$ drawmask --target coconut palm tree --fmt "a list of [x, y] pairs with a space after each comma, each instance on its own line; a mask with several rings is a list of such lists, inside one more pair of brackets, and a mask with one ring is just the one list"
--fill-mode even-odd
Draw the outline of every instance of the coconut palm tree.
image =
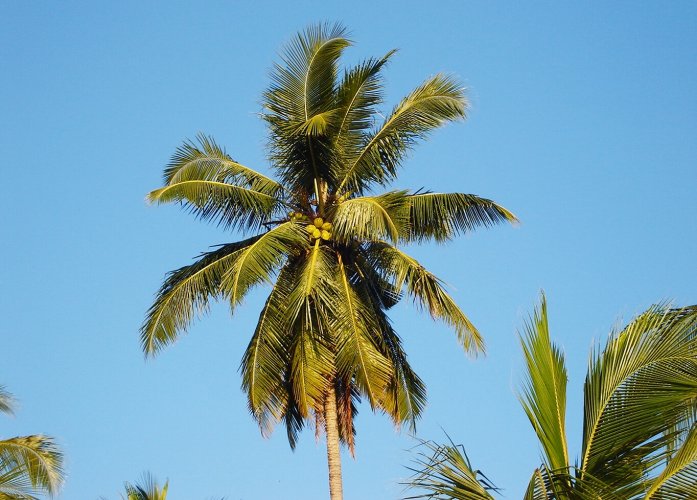
[[[48, 494], [52, 496], [58, 492], [63, 481], [63, 458], [62, 454], [51, 438], [43, 435], [29, 435], [31, 436], [16, 437], [0, 441], [0, 500], [29, 500], [36, 499], [38, 494]], [[10, 415], [14, 413], [15, 402], [13, 396], [0, 385], [0, 411]]]
[[[612, 333], [603, 350], [592, 350], [584, 390], [584, 414], [581, 456], [574, 466], [570, 460], [565, 429], [565, 418], [567, 374], [562, 350], [551, 342], [548, 327], [545, 297], [527, 326], [521, 339], [527, 370], [525, 381], [519, 399], [540, 441], [543, 464], [533, 472], [524, 499], [530, 500], [573, 499], [697, 499], [697, 305], [675, 310], [663, 305], [652, 307], [629, 323], [622, 331]], [[407, 498], [458, 499], [491, 499], [496, 490], [488, 479], [472, 466], [461, 447], [428, 442], [417, 460], [416, 472], [411, 485], [427, 492]]]
[[416, 142], [447, 122], [464, 119], [467, 105], [463, 88], [451, 77], [440, 74], [431, 77], [402, 100], [383, 120], [377, 110], [382, 101], [381, 72], [395, 51], [340, 72], [338, 65], [343, 50], [351, 44], [342, 27], [319, 25], [302, 32], [287, 46], [282, 62], [274, 66], [270, 88], [264, 93], [262, 117], [269, 129], [269, 159], [277, 181], [234, 160], [212, 138], [199, 134], [197, 142], [184, 142], [164, 170], [164, 185], [147, 196], [154, 203], [180, 202], [197, 217], [252, 236], [202, 254], [196, 262], [169, 273], [140, 331], [145, 355], [153, 355], [178, 338], [197, 314], [206, 311], [212, 298], [225, 298], [234, 312], [250, 289], [265, 282], [272, 286], [241, 364], [242, 386], [248, 396], [249, 409], [265, 435], [280, 421], [285, 424], [290, 445], [294, 448], [299, 431], [310, 421], [326, 432], [331, 498], [341, 498], [340, 441], [353, 450], [356, 403], [364, 397], [373, 409], [384, 411], [397, 424], [413, 425], [424, 407], [425, 388], [411, 368], [398, 335], [392, 327], [386, 312], [406, 294], [433, 316], [453, 328], [467, 353], [476, 354], [485, 348], [480, 334], [448, 294], [440, 280], [398, 246], [403, 243], [444, 242], [477, 227], [517, 220], [509, 211], [487, 199], [468, 194], [397, 190], [376, 194], [374, 190], [395, 181], [401, 164]]

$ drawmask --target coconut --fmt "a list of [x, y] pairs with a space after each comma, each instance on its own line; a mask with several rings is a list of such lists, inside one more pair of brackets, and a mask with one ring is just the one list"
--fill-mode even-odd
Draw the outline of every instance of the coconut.
[[312, 237], [315, 238], [320, 238], [321, 236], [321, 231], [319, 229], [315, 228], [312, 234]]
[[306, 226], [306, 231], [311, 234], [315, 231], [316, 227], [312, 224], [310, 224]]
[[321, 233], [321, 238], [324, 240], [329, 240], [331, 236], [331, 234], [330, 232], [326, 230], [322, 230]]
[[323, 223], [321, 228], [324, 230], [330, 230], [332, 228], [332, 224], [330, 222], [327, 222]]
[[324, 222], [322, 218], [319, 217], [314, 219], [314, 226], [317, 228], [321, 228]]

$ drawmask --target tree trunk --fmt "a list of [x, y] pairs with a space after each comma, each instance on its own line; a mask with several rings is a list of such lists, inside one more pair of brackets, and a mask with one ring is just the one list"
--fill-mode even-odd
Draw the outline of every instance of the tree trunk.
[[332, 383], [327, 393], [324, 405], [325, 415], [325, 425], [327, 445], [327, 456], [329, 475], [330, 500], [343, 500], [340, 448], [339, 432], [337, 418], [336, 394]]

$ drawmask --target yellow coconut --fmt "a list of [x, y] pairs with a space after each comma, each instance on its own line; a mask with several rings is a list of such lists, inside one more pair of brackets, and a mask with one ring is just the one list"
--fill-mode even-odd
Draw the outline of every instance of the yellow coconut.
[[332, 224], [330, 222], [327, 222], [323, 223], [321, 228], [324, 230], [330, 230], [332, 228]]
[[314, 219], [314, 226], [317, 228], [321, 228], [324, 222], [323, 219], [318, 217]]
[[326, 230], [322, 230], [321, 233], [321, 238], [324, 240], [329, 240], [331, 236], [331, 234], [330, 232]]
[[310, 224], [306, 226], [306, 231], [311, 234], [315, 231], [316, 227], [312, 224]]
[[321, 231], [319, 229], [315, 228], [312, 234], [312, 237], [315, 238], [320, 238], [321, 236]]

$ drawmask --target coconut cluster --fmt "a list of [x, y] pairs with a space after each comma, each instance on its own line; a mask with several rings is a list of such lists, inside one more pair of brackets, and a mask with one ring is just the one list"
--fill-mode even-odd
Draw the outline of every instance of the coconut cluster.
[[313, 223], [306, 226], [306, 230], [310, 237], [311, 241], [314, 240], [321, 239], [326, 241], [331, 239], [331, 234], [332, 224], [329, 222], [325, 222], [320, 216], [314, 219]]
[[300, 212], [294, 212], [292, 211], [288, 213], [288, 216], [291, 221], [299, 221], [303, 220], [308, 219], [307, 215], [304, 214]]

